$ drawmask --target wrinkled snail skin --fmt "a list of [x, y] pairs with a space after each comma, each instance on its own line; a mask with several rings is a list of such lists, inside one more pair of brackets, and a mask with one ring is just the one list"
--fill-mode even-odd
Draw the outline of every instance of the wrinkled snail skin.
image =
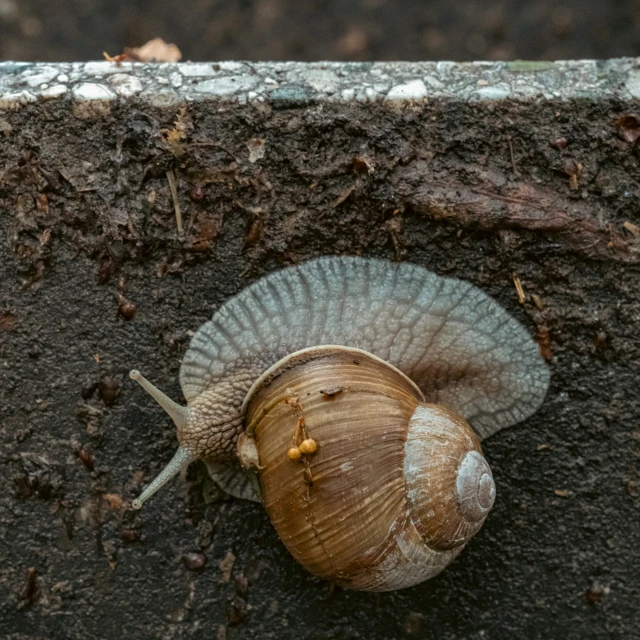
[[483, 524], [495, 498], [495, 486], [479, 440], [530, 416], [543, 401], [549, 382], [549, 372], [528, 332], [491, 298], [467, 282], [437, 276], [418, 266], [369, 259], [327, 257], [269, 274], [226, 302], [195, 334], [181, 365], [180, 382], [188, 407], [174, 403], [136, 372], [130, 373], [161, 405], [175, 422], [180, 447], [171, 462], [132, 504], [137, 508], [185, 465], [202, 458], [215, 482], [233, 496], [262, 501], [283, 542], [297, 559], [313, 573], [349, 588], [383, 591], [405, 587], [431, 577], [447, 566]]

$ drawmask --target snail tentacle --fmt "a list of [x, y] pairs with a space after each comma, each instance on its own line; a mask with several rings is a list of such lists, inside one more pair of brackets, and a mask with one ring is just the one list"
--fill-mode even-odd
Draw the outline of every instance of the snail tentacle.
[[163, 486], [191, 462], [195, 459], [193, 453], [183, 446], [179, 447], [171, 460], [158, 476], [147, 486], [140, 496], [132, 501], [132, 507], [139, 510], [145, 502]]

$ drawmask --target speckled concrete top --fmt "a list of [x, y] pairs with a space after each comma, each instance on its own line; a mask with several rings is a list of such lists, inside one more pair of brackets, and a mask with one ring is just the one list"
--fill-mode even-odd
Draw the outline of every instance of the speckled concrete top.
[[499, 62], [349, 63], [329, 62], [307, 63], [290, 62], [278, 63], [223, 62], [164, 64], [97, 62], [51, 64], [14, 62], [0, 63], [0, 110], [12, 110], [39, 99], [58, 99], [70, 96], [77, 101], [104, 104], [117, 99], [134, 97], [154, 106], [167, 106], [183, 102], [213, 99], [243, 103], [264, 102], [289, 106], [314, 101], [400, 101], [447, 97], [467, 101], [486, 101], [512, 98], [521, 100], [593, 98], [605, 94], [622, 99], [640, 98], [640, 58], [622, 58], [604, 61], [529, 62], [525, 61]]

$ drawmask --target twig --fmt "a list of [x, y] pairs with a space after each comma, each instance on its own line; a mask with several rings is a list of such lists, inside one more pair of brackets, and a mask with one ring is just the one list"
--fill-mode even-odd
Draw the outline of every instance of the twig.
[[517, 176], [521, 175], [518, 169], [516, 164], [513, 146], [512, 140], [510, 136], [506, 139], [508, 139], [508, 144], [510, 153], [510, 157], [514, 174]]
[[168, 170], [166, 174], [169, 184], [173, 200], [176, 220], [177, 229], [180, 236], [184, 234], [182, 223], [182, 219], [176, 184], [176, 179], [173, 170]]
[[521, 283], [520, 278], [514, 275], [513, 280], [517, 293], [520, 304], [524, 304], [526, 300], [526, 296]]

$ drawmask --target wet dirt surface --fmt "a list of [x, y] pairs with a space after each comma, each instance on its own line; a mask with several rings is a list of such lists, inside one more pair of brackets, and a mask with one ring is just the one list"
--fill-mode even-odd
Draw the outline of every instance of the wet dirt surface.
[[[639, 624], [640, 437], [638, 388], [640, 299], [638, 239], [640, 179], [637, 148], [615, 124], [626, 106], [614, 101], [531, 104], [433, 102], [397, 111], [383, 105], [291, 105], [281, 108], [210, 104], [161, 110], [130, 103], [100, 117], [77, 120], [67, 100], [25, 106], [0, 118], [0, 271], [0, 452], [2, 463], [0, 502], [0, 636], [10, 638], [226, 638], [634, 638]], [[304, 572], [284, 550], [260, 505], [213, 496], [198, 463], [135, 513], [128, 503], [171, 457], [176, 443], [171, 421], [126, 375], [135, 366], [175, 399], [179, 399], [178, 368], [191, 334], [223, 301], [266, 272], [322, 254], [354, 254], [412, 261], [440, 273], [468, 279], [499, 300], [537, 336], [553, 373], [547, 401], [534, 417], [485, 441], [484, 450], [495, 475], [498, 499], [486, 525], [449, 569], [427, 583], [394, 594], [364, 594], [333, 589]], [[175, 172], [185, 231], [178, 237], [167, 169]], [[520, 305], [514, 279], [519, 277], [526, 299]]]
[[56, 61], [101, 59], [103, 50], [113, 55], [126, 46], [137, 46], [159, 35], [178, 44], [187, 60], [389, 60], [562, 59], [605, 58], [637, 55], [640, 49], [638, 0], [586, 2], [579, 0], [566, 0], [559, 4], [551, 0], [458, 0], [446, 3], [427, 0], [310, 0], [295, 2], [288, 0], [199, 0], [182, 4], [153, 0], [0, 0], [0, 59]]

